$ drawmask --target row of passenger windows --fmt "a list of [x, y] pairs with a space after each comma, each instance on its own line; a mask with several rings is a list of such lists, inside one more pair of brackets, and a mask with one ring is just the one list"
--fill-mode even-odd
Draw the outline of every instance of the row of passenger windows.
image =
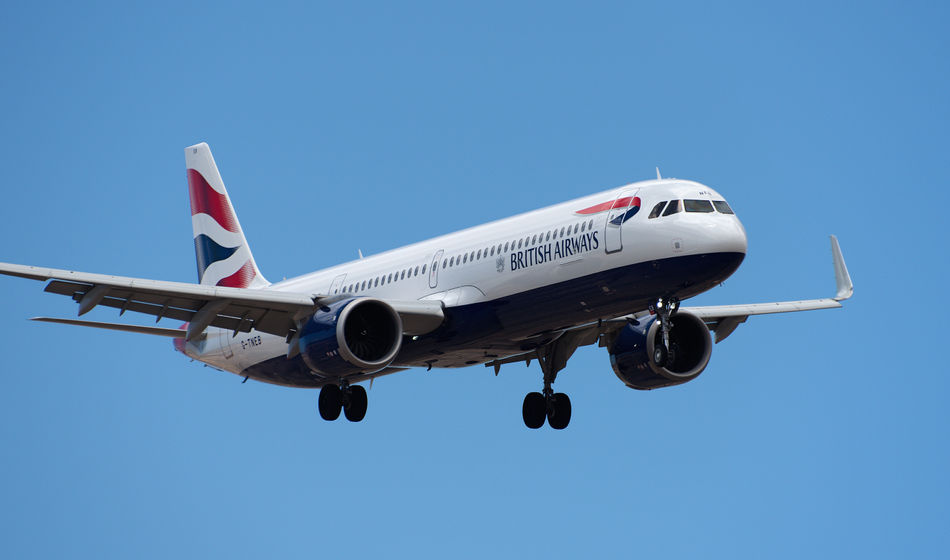
[[730, 207], [724, 200], [713, 201], [698, 199], [687, 199], [683, 200], [663, 201], [654, 206], [648, 218], [651, 219], [661, 216], [668, 216], [682, 211], [696, 213], [711, 213], [715, 211], [725, 214], [735, 214]]
[[528, 236], [522, 239], [514, 240], [454, 256], [443, 259], [442, 268], [458, 266], [471, 262], [501, 254], [534, 246], [540, 243], [563, 238], [567, 236], [593, 230], [594, 222], [593, 219], [562, 227], [561, 228]]
[[[443, 269], [468, 263], [524, 248], [533, 246], [539, 243], [561, 238], [587, 231], [593, 231], [594, 221], [592, 220], [576, 223], [571, 226], [567, 226], [518, 239], [444, 258], [442, 262]], [[400, 271], [349, 284], [341, 290], [345, 293], [357, 293], [361, 291], [393, 283], [425, 274], [428, 266], [424, 264], [420, 266], [410, 267]]]
[[376, 278], [350, 284], [343, 289], [344, 293], [356, 293], [368, 289], [392, 283], [425, 274], [428, 266], [424, 264], [420, 266], [411, 267], [387, 275], [377, 276]]

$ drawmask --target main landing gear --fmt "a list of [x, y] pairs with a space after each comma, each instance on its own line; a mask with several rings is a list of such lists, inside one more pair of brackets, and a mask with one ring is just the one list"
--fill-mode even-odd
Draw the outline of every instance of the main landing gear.
[[677, 348], [675, 343], [671, 343], [670, 338], [670, 331], [672, 324], [670, 317], [679, 309], [679, 300], [674, 297], [663, 300], [665, 298], [658, 298], [654, 304], [650, 306], [650, 311], [656, 314], [660, 322], [662, 339], [661, 344], [654, 344], [653, 361], [657, 366], [662, 367], [674, 362]]
[[347, 419], [352, 422], [360, 422], [365, 416], [368, 405], [368, 399], [365, 389], [358, 385], [350, 385], [344, 382], [343, 386], [330, 383], [322, 386], [318, 400], [318, 407], [320, 415], [324, 420], [331, 421], [336, 420], [342, 411]]
[[550, 386], [546, 386], [544, 393], [530, 392], [525, 397], [522, 410], [524, 423], [528, 428], [535, 429], [542, 427], [546, 419], [552, 428], [558, 430], [566, 428], [570, 421], [571, 415], [571, 403], [569, 397], [564, 393], [554, 393]]
[[563, 393], [555, 393], [552, 388], [558, 372], [566, 366], [568, 360], [578, 346], [579, 340], [575, 334], [562, 336], [562, 337], [538, 349], [537, 357], [543, 371], [543, 391], [528, 393], [523, 402], [522, 410], [524, 423], [528, 428], [535, 429], [542, 427], [546, 418], [552, 429], [561, 430], [567, 427], [570, 421], [572, 409], [569, 397]]

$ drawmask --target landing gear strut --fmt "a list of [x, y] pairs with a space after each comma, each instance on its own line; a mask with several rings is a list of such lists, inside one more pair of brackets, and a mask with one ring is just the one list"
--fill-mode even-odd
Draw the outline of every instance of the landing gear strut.
[[658, 298], [654, 304], [650, 306], [650, 311], [655, 312], [660, 322], [662, 339], [661, 343], [655, 345], [654, 350], [653, 359], [657, 366], [663, 367], [674, 361], [676, 348], [671, 342], [670, 337], [670, 331], [672, 324], [670, 317], [679, 309], [679, 302], [678, 298], [672, 297], [667, 299], [662, 298]]
[[563, 341], [559, 339], [537, 350], [537, 356], [543, 372], [543, 392], [529, 392], [524, 399], [522, 411], [524, 423], [528, 428], [535, 429], [542, 427], [546, 418], [552, 429], [561, 430], [567, 427], [570, 421], [572, 409], [569, 397], [563, 393], [555, 393], [552, 387], [558, 373], [566, 364], [568, 359], [577, 347], [576, 341], [567, 340]]
[[365, 416], [368, 405], [368, 400], [366, 392], [362, 386], [354, 385], [345, 382], [341, 386], [332, 383], [322, 386], [318, 400], [318, 407], [320, 415], [324, 420], [331, 421], [336, 420], [342, 411], [347, 419], [352, 422], [360, 422]]

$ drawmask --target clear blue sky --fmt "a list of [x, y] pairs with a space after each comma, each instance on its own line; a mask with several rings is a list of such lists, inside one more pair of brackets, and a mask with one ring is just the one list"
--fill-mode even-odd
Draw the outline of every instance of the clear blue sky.
[[[75, 306], [31, 281], [0, 277], [0, 447], [0, 557], [460, 557], [946, 558], [950, 547], [948, 366], [945, 354], [948, 178], [948, 14], [940, 3], [679, 3], [667, 5], [512, 3], [377, 5], [367, 3], [86, 5], [7, 3], [0, 21], [1, 260], [167, 280], [196, 281], [182, 148], [209, 141], [264, 275], [273, 281], [451, 231], [654, 175], [654, 165], [670, 176], [700, 180], [725, 194], [750, 236], [748, 259], [725, 285], [697, 299], [707, 305], [830, 296], [834, 288], [827, 234], [837, 233], [858, 291], [845, 310], [751, 319], [716, 349], [706, 373], [686, 386], [644, 393], [627, 389], [614, 377], [604, 349], [582, 348], [556, 383], [574, 402], [574, 419], [565, 432], [526, 430], [520, 417], [521, 398], [540, 384], [538, 369], [507, 365], [496, 379], [487, 368], [407, 373], [375, 382], [365, 422], [320, 421], [314, 393], [249, 382], [187, 362], [165, 339], [29, 323], [30, 315], [74, 316]], [[115, 320], [115, 312], [95, 310], [92, 319]]]

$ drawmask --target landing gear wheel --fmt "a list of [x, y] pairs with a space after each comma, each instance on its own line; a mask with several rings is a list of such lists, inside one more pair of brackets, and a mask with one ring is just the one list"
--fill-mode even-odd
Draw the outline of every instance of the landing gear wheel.
[[549, 425], [554, 429], [561, 430], [567, 427], [571, 418], [571, 403], [569, 397], [563, 393], [555, 393], [552, 397], [550, 404], [547, 409], [547, 416]]
[[537, 429], [543, 426], [545, 420], [546, 408], [546, 402], [544, 396], [538, 392], [531, 392], [526, 395], [523, 404], [523, 419], [526, 426], [531, 429]]
[[668, 350], [661, 344], [655, 344], [653, 359], [654, 363], [659, 367], [663, 367], [666, 365], [669, 354]]
[[331, 421], [336, 420], [341, 413], [343, 397], [342, 391], [338, 385], [332, 384], [322, 386], [318, 400], [318, 407], [320, 415], [324, 420]]
[[361, 386], [357, 385], [353, 385], [348, 388], [348, 397], [343, 407], [343, 411], [346, 418], [352, 422], [359, 422], [364, 418], [367, 410], [368, 400], [365, 389]]

